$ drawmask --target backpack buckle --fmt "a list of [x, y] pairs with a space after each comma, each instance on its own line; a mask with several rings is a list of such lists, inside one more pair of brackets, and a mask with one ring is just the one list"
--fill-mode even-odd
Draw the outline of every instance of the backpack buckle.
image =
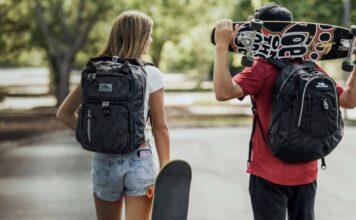
[[87, 75], [88, 79], [92, 82], [96, 80], [96, 74], [94, 73], [88, 73]]
[[106, 115], [110, 115], [110, 102], [108, 101], [103, 101], [102, 104], [102, 108], [105, 116]]
[[113, 62], [117, 63], [117, 62], [119, 58], [118, 56], [113, 56], [112, 59]]

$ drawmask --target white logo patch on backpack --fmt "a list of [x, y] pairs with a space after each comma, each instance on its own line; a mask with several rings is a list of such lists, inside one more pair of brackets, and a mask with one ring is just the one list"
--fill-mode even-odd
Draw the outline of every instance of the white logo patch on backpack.
[[100, 83], [99, 86], [99, 92], [112, 92], [112, 84], [106, 83]]
[[330, 87], [323, 82], [318, 82], [318, 85], [317, 83], [316, 88], [327, 88]]

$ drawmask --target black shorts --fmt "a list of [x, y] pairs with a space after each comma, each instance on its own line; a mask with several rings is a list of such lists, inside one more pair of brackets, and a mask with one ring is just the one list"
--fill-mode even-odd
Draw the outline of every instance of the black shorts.
[[314, 220], [314, 207], [317, 184], [316, 180], [309, 184], [294, 186], [287, 186], [276, 184], [254, 175], [250, 175], [249, 189], [253, 212], [255, 220], [286, 220], [286, 216], [288, 216], [288, 220]]

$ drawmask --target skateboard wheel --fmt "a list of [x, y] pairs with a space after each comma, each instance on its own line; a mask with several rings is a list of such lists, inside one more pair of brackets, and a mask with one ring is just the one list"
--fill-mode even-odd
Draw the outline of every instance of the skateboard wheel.
[[250, 67], [252, 66], [254, 61], [252, 57], [243, 56], [241, 62], [242, 65], [246, 67]]
[[356, 25], [352, 25], [351, 27], [351, 31], [350, 32], [352, 36], [356, 36]]
[[251, 28], [253, 30], [259, 31], [261, 30], [263, 26], [263, 22], [257, 19], [252, 19], [249, 24], [249, 28]]
[[354, 65], [351, 64], [346, 61], [345, 60], [342, 64], [342, 70], [346, 71], [347, 72], [351, 72], [353, 70], [354, 66]]

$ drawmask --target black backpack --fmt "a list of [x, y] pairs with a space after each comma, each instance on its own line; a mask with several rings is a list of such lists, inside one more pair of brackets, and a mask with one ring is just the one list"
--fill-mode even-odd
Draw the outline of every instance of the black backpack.
[[146, 88], [146, 74], [142, 65], [135, 60], [127, 59], [122, 59], [118, 57], [102, 56], [89, 60], [81, 75], [82, 103], [79, 109], [76, 131], [76, 138], [83, 148], [90, 151], [105, 153], [120, 154], [125, 154], [133, 151], [139, 147], [139, 145], [145, 141], [144, 131], [146, 123], [144, 116], [144, 103]]
[[280, 69], [274, 87], [272, 105], [272, 115], [268, 130], [269, 135], [266, 139], [256, 108], [257, 108], [252, 96], [252, 108], [254, 115], [253, 130], [250, 142], [249, 162], [250, 162], [252, 143], [252, 137], [254, 133], [257, 121], [261, 130], [263, 137], [268, 144], [273, 154], [284, 162], [295, 163], [307, 162], [313, 160], [322, 159], [322, 168], [326, 168], [324, 157], [330, 153], [335, 148], [342, 138], [344, 125], [339, 107], [339, 99], [335, 82], [329, 77], [314, 68], [315, 64], [311, 62], [303, 62], [299, 64], [293, 64], [287, 60], [279, 60], [271, 59], [268, 61]]

